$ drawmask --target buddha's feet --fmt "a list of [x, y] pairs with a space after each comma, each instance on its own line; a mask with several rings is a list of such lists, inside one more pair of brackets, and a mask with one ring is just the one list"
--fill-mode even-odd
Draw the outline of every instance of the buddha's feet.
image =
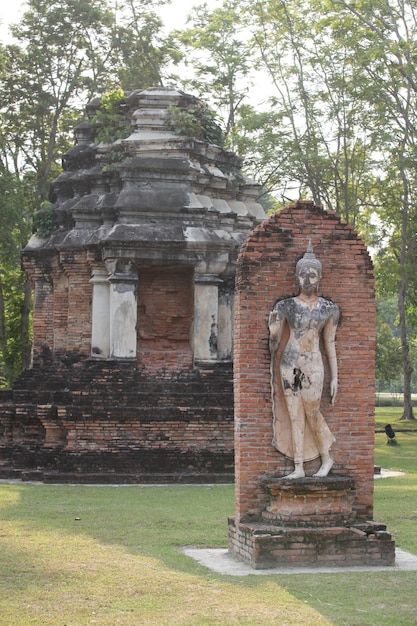
[[293, 472], [289, 474], [284, 477], [286, 479], [293, 479], [304, 478], [305, 476], [305, 472], [303, 468], [296, 468]]
[[334, 463], [333, 459], [330, 456], [328, 459], [323, 462], [319, 470], [314, 475], [314, 477], [326, 477], [329, 473], [332, 468]]

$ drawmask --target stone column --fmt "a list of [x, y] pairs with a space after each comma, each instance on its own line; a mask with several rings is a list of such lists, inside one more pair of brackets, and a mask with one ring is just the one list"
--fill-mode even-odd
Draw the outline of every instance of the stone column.
[[34, 288], [33, 325], [33, 333], [32, 362], [36, 363], [41, 354], [45, 359], [47, 351], [52, 356], [54, 345], [53, 321], [54, 299], [53, 278], [52, 274], [44, 273], [41, 268], [37, 268], [29, 274]]
[[194, 361], [217, 361], [218, 357], [218, 343], [219, 285], [221, 281], [218, 276], [206, 274], [196, 274], [194, 280], [194, 328], [193, 339]]
[[135, 358], [137, 347], [136, 327], [137, 321], [137, 273], [133, 271], [132, 267], [130, 263], [126, 263], [123, 267], [119, 264], [109, 278], [110, 286], [110, 357], [119, 358]]
[[91, 352], [92, 356], [106, 358], [110, 357], [110, 290], [109, 275], [107, 269], [97, 269], [92, 271], [92, 278], [89, 280], [92, 285], [92, 323]]
[[219, 286], [218, 311], [218, 359], [223, 360], [232, 360], [233, 344], [233, 308], [234, 296], [232, 286], [226, 283]]

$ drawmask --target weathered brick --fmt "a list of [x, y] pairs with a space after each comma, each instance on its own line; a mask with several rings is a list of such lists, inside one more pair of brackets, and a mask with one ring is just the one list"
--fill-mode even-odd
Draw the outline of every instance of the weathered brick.
[[[342, 521], [373, 519], [373, 489], [375, 310], [372, 263], [365, 246], [355, 231], [336, 215], [326, 212], [309, 201], [298, 202], [263, 222], [247, 239], [239, 255], [236, 276], [234, 377], [235, 381], [236, 519], [240, 521], [230, 531], [235, 545], [251, 535], [241, 526], [247, 518], [268, 521], [271, 525], [304, 526], [304, 534], [278, 548], [283, 539], [252, 536], [250, 542], [263, 544], [263, 559], [250, 563], [256, 567], [270, 567], [281, 562], [310, 564], [319, 558], [329, 563], [354, 562], [358, 548], [360, 563], [368, 562], [368, 537], [342, 528], [329, 528]], [[335, 463], [332, 473], [347, 475], [353, 480], [354, 488], [348, 500], [332, 494], [317, 503], [317, 512], [311, 496], [306, 511], [302, 500], [285, 501], [285, 507], [279, 499], [267, 512], [271, 496], [260, 488], [260, 477], [266, 475], [283, 476], [292, 469], [292, 463], [272, 446], [272, 409], [270, 395], [270, 359], [268, 349], [267, 317], [276, 300], [296, 294], [295, 265], [305, 251], [309, 238], [323, 267], [323, 277], [320, 284], [321, 295], [335, 301], [339, 307], [341, 315], [336, 337], [339, 371], [339, 389], [335, 406], [330, 405], [327, 363], [325, 358], [325, 383], [322, 404], [322, 412], [336, 438], [332, 453]], [[315, 523], [323, 529], [323, 536], [313, 533], [316, 551], [300, 554], [299, 542], [305, 542], [313, 514]], [[311, 476], [319, 467], [319, 460], [306, 463], [307, 474]], [[393, 560], [393, 541], [384, 559], [387, 563]]]

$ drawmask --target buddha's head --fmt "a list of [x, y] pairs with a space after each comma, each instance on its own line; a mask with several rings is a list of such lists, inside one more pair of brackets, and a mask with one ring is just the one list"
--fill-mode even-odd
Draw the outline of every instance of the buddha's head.
[[307, 249], [302, 258], [297, 262], [296, 269], [296, 275], [297, 283], [301, 290], [309, 293], [313, 293], [317, 290], [319, 282], [322, 276], [322, 267], [321, 263], [314, 254], [311, 241], [309, 241]]

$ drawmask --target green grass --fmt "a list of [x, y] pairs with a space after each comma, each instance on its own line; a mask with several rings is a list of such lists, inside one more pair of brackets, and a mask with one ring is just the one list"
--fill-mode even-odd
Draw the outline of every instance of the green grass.
[[0, 624], [8, 626], [32, 624], [47, 625], [179, 624], [183, 625], [212, 624], [329, 624], [313, 606], [296, 597], [271, 576], [263, 580], [221, 577], [213, 574], [176, 550], [176, 546], [188, 544], [218, 546], [226, 545], [227, 515], [233, 511], [233, 490], [231, 486], [201, 487], [107, 487], [28, 485], [2, 485], [0, 486], [2, 523], [1, 534]]
[[[393, 426], [394, 430], [403, 429], [408, 429], [417, 430], [417, 419], [409, 421], [401, 420], [401, 417], [403, 413], [403, 407], [376, 407], [375, 412], [375, 427], [378, 429], [384, 428], [386, 424], [390, 423]], [[417, 417], [417, 409], [414, 409], [415, 413]]]
[[[297, 625], [394, 626], [417, 624], [417, 602], [415, 595], [417, 572], [345, 572], [334, 574], [305, 574], [234, 577], [217, 575], [175, 549], [184, 545], [225, 547], [227, 543], [227, 516], [233, 513], [233, 486], [101, 487], [14, 484], [0, 483], [0, 626], [16, 626], [153, 625]], [[417, 433], [397, 433], [398, 446], [387, 446], [385, 433], [376, 434], [376, 464], [405, 471], [404, 477], [378, 479], [375, 484], [375, 519], [386, 523], [400, 547], [417, 554]], [[391, 413], [388, 422], [395, 422]]]
[[401, 432], [396, 429], [394, 420], [392, 420], [396, 434], [397, 445], [388, 445], [385, 433], [375, 433], [375, 463], [381, 467], [405, 472], [404, 476], [376, 480], [375, 497], [375, 518], [380, 517], [388, 526], [398, 545], [412, 552], [417, 555], [417, 430], [412, 432]]
[[[226, 517], [233, 511], [233, 488], [229, 486], [203, 487], [107, 487], [28, 485], [1, 484], [0, 489], [1, 517], [0, 602], [1, 606], [0, 623], [5, 626], [33, 624], [48, 625], [182, 624], [186, 625], [233, 624], [306, 624], [393, 625], [415, 623], [415, 593], [417, 574], [400, 572], [232, 577], [216, 575], [177, 551], [175, 547], [188, 544], [213, 547], [226, 545]], [[401, 538], [401, 546], [410, 550], [416, 545], [412, 506], [407, 496], [417, 483], [415, 474], [413, 479], [385, 479], [378, 482], [376, 503], [379, 519], [396, 521], [395, 531]], [[398, 519], [398, 484], [405, 502]]]

